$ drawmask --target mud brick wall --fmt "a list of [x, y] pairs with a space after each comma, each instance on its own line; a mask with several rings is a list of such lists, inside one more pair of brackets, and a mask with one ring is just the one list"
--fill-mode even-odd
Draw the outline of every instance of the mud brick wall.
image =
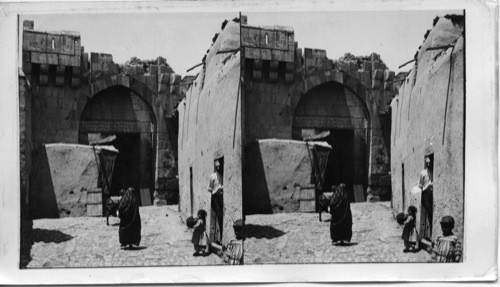
[[112, 164], [117, 154], [117, 150], [110, 146], [103, 146], [93, 147], [86, 145], [56, 143], [44, 145], [40, 148], [33, 165], [37, 172], [32, 175], [33, 187], [36, 189], [30, 193], [30, 216], [32, 219], [41, 218], [78, 217], [86, 214], [87, 192], [93, 190], [97, 187], [99, 174], [99, 165], [97, 153], [102, 153], [104, 160]]
[[[232, 225], [235, 220], [242, 218], [242, 132], [241, 111], [242, 107], [240, 83], [240, 53], [235, 52], [216, 54], [220, 51], [238, 50], [240, 39], [239, 24], [231, 21], [220, 34], [207, 55], [204, 68], [186, 93], [186, 98], [178, 105], [179, 117], [179, 138], [178, 142], [179, 158], [180, 201], [179, 208], [184, 219], [202, 209], [210, 213], [210, 205], [211, 195], [208, 191], [209, 177], [214, 171], [214, 159], [224, 156], [224, 174], [223, 178], [224, 190], [223, 242], [226, 243], [234, 237]], [[207, 226], [211, 226], [208, 218]]]
[[[434, 238], [442, 233], [440, 229], [439, 220], [446, 215], [452, 215], [455, 220], [455, 234], [463, 235], [464, 190], [464, 48], [463, 27], [445, 18], [440, 18], [427, 37], [418, 53], [417, 61], [410, 73], [400, 88], [398, 96], [392, 101], [391, 162], [392, 188], [392, 198], [394, 213], [400, 212], [408, 208], [409, 203], [412, 199], [411, 190], [418, 182], [420, 173], [424, 166], [424, 158], [425, 150], [428, 146], [432, 146], [434, 151], [434, 205], [433, 228], [432, 234]], [[428, 50], [429, 47], [436, 47], [454, 44], [454, 48], [434, 50]], [[416, 206], [420, 212], [420, 206]]]
[[[302, 141], [266, 139], [253, 142], [246, 151], [247, 155], [246, 163], [250, 168], [245, 171], [244, 184], [245, 188], [243, 196], [244, 204], [244, 215], [255, 214], [290, 213], [300, 212], [300, 191], [301, 187], [310, 186], [313, 169], [318, 168], [311, 159], [311, 155], [316, 156], [320, 156], [315, 151], [318, 145], [314, 143], [307, 144]], [[330, 150], [330, 147], [323, 148]]]

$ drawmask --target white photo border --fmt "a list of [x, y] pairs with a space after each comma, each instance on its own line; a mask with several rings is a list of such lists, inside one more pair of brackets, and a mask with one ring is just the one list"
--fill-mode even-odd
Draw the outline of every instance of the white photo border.
[[[494, 1], [435, 1], [431, 0], [413, 1], [380, 0], [364, 1], [287, 1], [283, 0], [265, 1], [211, 1], [173, 1], [151, 2], [119, 1], [97, 2], [34, 2], [0, 3], [0, 33], [1, 43], [0, 68], [1, 98], [0, 107], [0, 144], [0, 179], [0, 284], [95, 284], [204, 283], [227, 282], [237, 283], [252, 282], [322, 282], [455, 281], [489, 281], [497, 279], [498, 238], [498, 75], [498, 4]], [[18, 15], [36, 14], [85, 13], [112, 13], [243, 12], [342, 11], [418, 10], [452, 10], [465, 9], [466, 29], [466, 96], [465, 203], [464, 262], [455, 264], [379, 263], [264, 265], [190, 267], [87, 268], [19, 270], [20, 233], [20, 203], [18, 66]]]

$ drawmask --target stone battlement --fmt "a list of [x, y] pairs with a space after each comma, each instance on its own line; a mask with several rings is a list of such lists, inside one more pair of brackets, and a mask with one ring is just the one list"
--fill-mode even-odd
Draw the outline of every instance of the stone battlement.
[[242, 62], [252, 74], [253, 81], [260, 81], [264, 79], [270, 82], [278, 82], [281, 78], [286, 84], [290, 84], [294, 82], [295, 59], [295, 54], [296, 44], [294, 41], [294, 29], [281, 26], [269, 27], [254, 27], [246, 25], [242, 25], [241, 30], [241, 44], [245, 61]]
[[[26, 20], [23, 24], [23, 60], [22, 69], [27, 79], [35, 85], [61, 87], [69, 86], [75, 89], [86, 87], [88, 82], [92, 83], [115, 75], [124, 74], [147, 85], [154, 93], [163, 94], [168, 94], [172, 96], [170, 106], [175, 107], [181, 99], [180, 83], [182, 79], [180, 75], [175, 74], [171, 67], [167, 64], [165, 58], [160, 57], [153, 62], [141, 63], [132, 63], [118, 64], [113, 62], [113, 55], [105, 53], [86, 53], [82, 45], [79, 32], [61, 31], [34, 31], [34, 22]], [[173, 114], [172, 110], [169, 115]]]
[[364, 57], [357, 57], [349, 53], [337, 60], [328, 59], [326, 50], [308, 48], [302, 49], [298, 47], [298, 43], [294, 41], [294, 29], [282, 26], [266, 27], [255, 27], [247, 25], [246, 18], [243, 18], [241, 29], [241, 45], [244, 60], [242, 63], [247, 73], [251, 76], [251, 80], [257, 82], [262, 81], [272, 83], [282, 82], [289, 85], [294, 84], [298, 77], [304, 79], [319, 73], [332, 70], [340, 70], [361, 81], [368, 89], [379, 90], [387, 90], [395, 94], [396, 89], [393, 83], [395, 73], [389, 70], [376, 52]]
[[82, 58], [83, 48], [81, 44], [80, 34], [76, 32], [62, 31], [53, 32], [41, 31], [34, 31], [34, 25], [33, 21], [24, 21], [23, 26], [23, 39], [22, 43], [23, 55], [23, 64], [22, 66], [24, 74], [30, 79], [32, 74], [36, 75], [34, 82], [43, 86], [48, 85], [54, 85], [60, 87], [67, 85], [77, 89], [80, 85], [82, 73]]

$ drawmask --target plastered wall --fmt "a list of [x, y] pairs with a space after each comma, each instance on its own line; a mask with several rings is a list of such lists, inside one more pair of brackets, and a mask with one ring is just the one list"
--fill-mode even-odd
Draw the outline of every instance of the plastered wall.
[[[432, 234], [434, 238], [442, 233], [440, 229], [439, 220], [446, 215], [450, 215], [455, 218], [455, 234], [463, 235], [464, 191], [464, 41], [462, 33], [463, 27], [445, 18], [441, 18], [430, 32], [418, 53], [418, 60], [399, 90], [399, 94], [391, 103], [392, 113], [391, 148], [392, 202], [394, 213], [400, 212], [408, 208], [409, 203], [412, 199], [411, 190], [418, 183], [420, 171], [424, 169], [424, 154], [427, 147], [432, 146], [434, 153], [434, 214]], [[454, 45], [447, 48], [435, 50], [427, 50], [431, 47], [440, 47], [449, 45]], [[417, 206], [420, 212], [421, 207]]]
[[[214, 171], [214, 159], [224, 157], [224, 174], [223, 178], [224, 190], [223, 244], [235, 237], [232, 225], [235, 220], [242, 218], [242, 158], [241, 107], [240, 70], [240, 52], [218, 53], [216, 52], [233, 50], [239, 48], [239, 23], [230, 21], [220, 33], [207, 55], [204, 68], [186, 93], [186, 99], [178, 106], [179, 116], [178, 155], [179, 161], [180, 201], [179, 207], [184, 219], [192, 214], [196, 215], [198, 209], [204, 209], [210, 213], [210, 205], [211, 195], [208, 191], [209, 177]], [[207, 218], [207, 226], [210, 226], [210, 218]]]

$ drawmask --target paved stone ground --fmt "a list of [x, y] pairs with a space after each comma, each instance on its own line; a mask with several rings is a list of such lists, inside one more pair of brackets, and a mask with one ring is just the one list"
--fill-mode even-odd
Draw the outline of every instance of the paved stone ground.
[[247, 216], [246, 220], [247, 228], [246, 232], [247, 236], [245, 243], [245, 264], [292, 263], [322, 263], [345, 262], [431, 262], [431, 256], [423, 250], [417, 253], [403, 253], [404, 245], [401, 239], [402, 227], [398, 225], [393, 217], [388, 201], [382, 203], [352, 203], [351, 208], [353, 216], [353, 234], [351, 246], [332, 246], [329, 231], [329, 225], [330, 215], [324, 212], [322, 216], [323, 222], [319, 222], [318, 214], [312, 213], [301, 213]]
[[107, 226], [103, 217], [87, 217], [33, 220], [32, 228], [30, 222], [24, 222], [22, 226], [23, 234], [22, 233], [21, 267], [33, 268], [64, 267], [88, 267], [121, 266], [215, 265], [223, 264], [222, 260], [214, 253], [206, 257], [196, 257], [192, 256], [194, 252], [193, 246], [190, 241], [192, 233], [181, 221], [176, 206], [149, 206], [140, 208], [142, 228], [140, 250], [120, 250], [118, 235], [118, 218], [110, 217], [110, 226]]
[[[118, 238], [118, 219], [110, 217], [110, 226], [106, 226], [104, 218], [86, 217], [54, 219], [44, 219], [22, 222], [21, 268], [83, 267], [126, 266], [213, 265], [224, 264], [215, 253], [205, 257], [192, 257], [194, 250], [190, 240], [192, 234], [181, 221], [176, 206], [140, 207], [142, 223], [142, 231], [141, 250], [120, 250]], [[356, 203], [351, 205], [353, 216], [353, 246], [332, 246], [329, 235], [329, 214], [323, 213], [323, 222], [319, 222], [317, 214], [301, 213], [294, 213], [267, 215], [253, 215], [246, 218], [245, 264], [294, 263], [370, 262], [428, 262], [431, 258], [426, 252], [412, 253], [403, 253], [404, 246], [400, 238], [402, 229], [394, 220], [388, 203]]]

